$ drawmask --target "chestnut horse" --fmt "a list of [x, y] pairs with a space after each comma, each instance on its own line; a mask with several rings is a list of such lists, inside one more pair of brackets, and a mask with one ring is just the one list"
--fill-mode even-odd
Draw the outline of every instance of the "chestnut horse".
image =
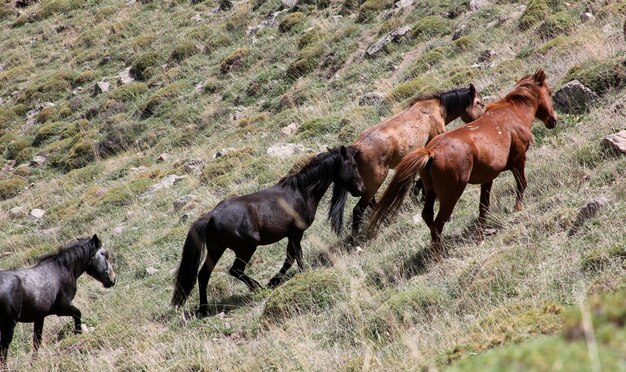
[[[433, 251], [438, 258], [441, 253], [441, 233], [445, 224], [468, 183], [481, 185], [478, 231], [480, 232], [489, 208], [490, 192], [493, 180], [502, 172], [508, 170], [512, 171], [517, 184], [515, 211], [521, 210], [524, 191], [527, 185], [524, 171], [526, 158], [526, 152], [532, 141], [531, 129], [534, 118], [540, 119], [549, 128], [555, 128], [557, 117], [552, 105], [551, 90], [546, 82], [546, 76], [543, 70], [539, 70], [533, 75], [528, 75], [518, 80], [513, 90], [501, 100], [487, 106], [485, 113], [481, 118], [471, 123], [435, 137], [426, 147], [415, 150], [404, 157], [397, 167], [395, 175], [374, 211], [368, 229], [372, 231], [378, 227], [384, 218], [395, 215], [400, 207], [418, 172], [424, 185], [425, 199], [422, 217], [430, 229]], [[437, 198], [440, 203], [439, 212], [434, 220], [434, 203]]]
[[358, 150], [357, 162], [360, 172], [365, 184], [365, 192], [353, 210], [352, 234], [350, 239], [353, 243], [357, 237], [361, 225], [364, 212], [369, 205], [375, 205], [374, 196], [386, 178], [389, 170], [394, 168], [406, 154], [415, 149], [423, 146], [438, 134], [445, 132], [445, 126], [460, 116], [465, 123], [478, 119], [482, 114], [484, 106], [480, 95], [471, 83], [469, 88], [463, 88], [441, 93], [416, 98], [410, 108], [378, 124], [362, 133], [354, 144], [349, 146]]

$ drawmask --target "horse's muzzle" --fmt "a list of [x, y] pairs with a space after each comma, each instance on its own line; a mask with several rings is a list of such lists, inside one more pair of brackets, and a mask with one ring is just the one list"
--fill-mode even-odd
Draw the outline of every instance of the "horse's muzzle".
[[557, 118], [555, 117], [550, 117], [547, 122], [546, 125], [547, 128], [552, 129], [556, 127], [557, 123]]

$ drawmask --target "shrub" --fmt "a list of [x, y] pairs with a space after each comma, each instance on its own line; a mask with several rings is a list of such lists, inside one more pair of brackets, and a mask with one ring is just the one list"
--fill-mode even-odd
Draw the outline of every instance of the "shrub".
[[407, 77], [412, 78], [421, 75], [426, 72], [432, 67], [440, 63], [444, 60], [451, 56], [453, 51], [447, 47], [438, 47], [426, 52], [418, 57], [408, 69]]
[[29, 163], [35, 154], [35, 149], [32, 147], [26, 147], [20, 151], [15, 158], [16, 164], [18, 164]]
[[88, 136], [84, 135], [79, 137], [78, 141], [70, 148], [68, 153], [64, 160], [63, 164], [66, 171], [84, 167], [94, 160], [95, 160], [94, 147], [94, 143]]
[[47, 122], [49, 119], [54, 117], [57, 113], [57, 109], [53, 107], [45, 107], [40, 110], [36, 117], [36, 121], [41, 124]]
[[440, 90], [440, 86], [438, 82], [432, 80], [426, 77], [419, 77], [404, 83], [397, 85], [388, 96], [387, 99], [394, 101], [399, 101], [410, 98], [430, 92], [434, 92]]
[[137, 79], [141, 81], [147, 80], [153, 76], [155, 68], [159, 66], [162, 62], [160, 55], [155, 52], [149, 52], [144, 54], [137, 57], [134, 61], [131, 66], [130, 73]]
[[168, 100], [178, 95], [185, 85], [181, 82], [177, 82], [169, 85], [165, 87], [158, 89], [148, 100], [144, 106], [141, 112], [141, 117], [144, 118], [154, 115], [158, 107]]
[[282, 286], [274, 290], [268, 297], [263, 313], [263, 317], [274, 321], [309, 312], [318, 312], [333, 306], [345, 296], [345, 284], [338, 274], [333, 269], [326, 269], [322, 270], [310, 270], [296, 275]]
[[278, 27], [279, 31], [283, 33], [294, 31], [299, 31], [304, 22], [306, 18], [305, 14], [301, 12], [295, 12], [289, 14], [282, 19]]
[[578, 23], [578, 18], [569, 12], [563, 11], [555, 14], [546, 18], [544, 22], [540, 26], [538, 31], [541, 36], [545, 38], [553, 38], [556, 36], [567, 32], [574, 28]]
[[30, 145], [30, 141], [24, 137], [16, 137], [6, 145], [6, 151], [5, 155], [7, 159], [16, 159], [17, 155], [24, 149]]
[[468, 51], [473, 49], [477, 47], [479, 43], [475, 37], [471, 35], [467, 35], [461, 37], [454, 41], [453, 42], [453, 46], [456, 51]]
[[110, 91], [108, 95], [108, 98], [124, 102], [135, 101], [138, 97], [147, 92], [148, 88], [146, 84], [141, 82], [132, 82], [120, 86]]
[[359, 13], [357, 17], [357, 22], [368, 22], [375, 18], [379, 12], [393, 4], [393, 1], [385, 0], [366, 0], [359, 8]]
[[249, 49], [245, 48], [241, 48], [234, 51], [229, 55], [222, 60], [220, 66], [220, 70], [223, 75], [229, 72], [238, 71], [244, 68], [245, 64], [245, 59], [249, 54]]
[[95, 71], [87, 70], [81, 73], [74, 79], [73, 84], [76, 85], [81, 85], [88, 82], [93, 81], [96, 77]]
[[599, 94], [603, 94], [612, 88], [620, 88], [626, 85], [626, 55], [623, 51], [614, 56], [600, 60], [596, 59], [592, 59], [580, 64], [573, 66], [566, 75], [563, 80], [565, 82], [576, 79], [594, 91]]
[[19, 194], [27, 185], [26, 181], [20, 177], [13, 177], [6, 180], [0, 180], [0, 200], [4, 200], [12, 198]]
[[104, 137], [97, 143], [98, 153], [104, 158], [109, 157], [126, 150], [135, 145], [136, 141], [144, 130], [144, 125], [130, 120], [123, 114], [107, 119], [107, 124], [103, 130]]
[[302, 76], [306, 75], [314, 70], [318, 66], [324, 51], [324, 47], [321, 43], [317, 43], [306, 48], [300, 51], [298, 58], [288, 66], [287, 72], [286, 74], [289, 79], [295, 80]]
[[71, 11], [77, 8], [82, 8], [85, 4], [85, 0], [45, 0], [41, 2], [35, 15], [37, 19], [46, 18], [54, 14], [59, 13], [63, 13]]
[[539, 23], [545, 19], [550, 15], [550, 9], [547, 4], [545, 0], [530, 0], [525, 9], [520, 19], [519, 23], [519, 27], [523, 30], [529, 29], [531, 27]]
[[179, 43], [170, 54], [170, 60], [178, 62], [182, 61], [198, 53], [198, 50], [193, 43], [186, 41], [185, 42]]
[[420, 39], [428, 38], [438, 36], [442, 36], [448, 34], [452, 32], [452, 28], [451, 23], [449, 20], [439, 16], [427, 16], [422, 18], [413, 24], [411, 28], [411, 32], [413, 37]]
[[302, 123], [296, 132], [300, 138], [310, 138], [322, 135], [328, 133], [334, 133], [339, 131], [344, 124], [339, 117], [335, 116], [331, 116], [329, 117], [319, 118], [308, 120]]

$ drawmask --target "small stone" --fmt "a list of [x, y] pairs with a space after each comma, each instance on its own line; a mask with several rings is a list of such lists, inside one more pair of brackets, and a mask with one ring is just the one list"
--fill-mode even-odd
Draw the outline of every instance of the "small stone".
[[385, 97], [385, 94], [380, 92], [370, 92], [363, 95], [359, 98], [359, 103], [358, 101], [359, 106], [376, 106], [382, 103]]
[[176, 212], [180, 211], [191, 201], [195, 198], [195, 195], [190, 194], [182, 197], [178, 199], [173, 202], [173, 207]]
[[372, 56], [376, 54], [382, 50], [384, 46], [392, 42], [398, 42], [403, 35], [407, 34], [410, 30], [410, 26], [406, 26], [398, 28], [391, 31], [387, 34], [379, 39], [368, 47], [365, 52], [367, 56]]
[[583, 23], [586, 22], [591, 21], [596, 17], [590, 12], [585, 12], [581, 14], [580, 19]]
[[614, 30], [611, 24], [607, 24], [602, 28], [602, 32], [606, 34], [610, 34], [614, 32]]
[[199, 175], [201, 174], [203, 169], [204, 169], [204, 161], [200, 159], [193, 159], [185, 162], [183, 166], [185, 172], [189, 174]]
[[121, 235], [126, 228], [126, 227], [123, 223], [114, 227], [112, 231], [112, 235], [115, 236]]
[[38, 155], [36, 156], [34, 156], [30, 163], [31, 166], [36, 167], [40, 167], [44, 165], [46, 161], [46, 159], [44, 156]]
[[203, 91], [203, 89], [204, 81], [200, 81], [199, 83], [194, 86], [194, 91], [195, 93], [199, 93]]
[[102, 66], [109, 63], [111, 61], [112, 57], [109, 55], [105, 55], [100, 61], [98, 64], [100, 66]]
[[165, 177], [160, 181], [152, 186], [145, 192], [139, 197], [143, 199], [152, 195], [159, 190], [170, 187], [182, 180], [187, 178], [188, 175], [180, 176], [173, 174]]
[[184, 212], [186, 213], [181, 214], [180, 218], [180, 222], [183, 223], [185, 223], [189, 221], [192, 215], [188, 212]]
[[96, 83], [94, 87], [94, 95], [99, 95], [97, 94], [108, 92], [110, 87], [110, 85], [108, 82], [104, 81], [100, 81]]
[[393, 7], [397, 9], [404, 9], [413, 6], [414, 2], [414, 0], [400, 0], [395, 3], [394, 3]]
[[167, 161], [168, 157], [169, 159], [169, 154], [165, 153], [163, 153], [157, 158], [157, 162], [163, 162]]
[[135, 80], [130, 73], [131, 67], [128, 67], [118, 75], [118, 84], [122, 85], [127, 84]]
[[467, 34], [467, 26], [465, 23], [461, 23], [455, 30], [453, 34], [452, 40], [454, 41]]
[[151, 276], [157, 273], [159, 270], [153, 267], [150, 267], [146, 268], [146, 274], [150, 276]]
[[484, 7], [489, 5], [489, 1], [485, 0], [471, 0], [470, 3], [470, 10], [475, 11], [480, 9]]
[[576, 220], [573, 225], [568, 234], [570, 236], [575, 234], [583, 224], [587, 220], [592, 218], [596, 215], [599, 210], [606, 206], [609, 202], [608, 198], [603, 196], [592, 200], [586, 203], [580, 210]]
[[294, 122], [291, 123], [285, 127], [281, 128], [281, 132], [285, 135], [287, 136], [291, 136], [294, 134], [295, 134], [299, 127], [299, 125]]
[[296, 0], [281, 0], [282, 3], [285, 7], [290, 8], [294, 7], [296, 5], [298, 1]]
[[553, 94], [553, 102], [557, 108], [568, 113], [573, 113], [583, 111], [594, 101], [599, 98], [597, 94], [577, 80], [572, 80], [561, 87]]
[[219, 150], [214, 154], [213, 159], [217, 159], [218, 158], [226, 155], [232, 151], [236, 150], [235, 148], [229, 147], [228, 148], [224, 148], [220, 150]]
[[286, 144], [277, 144], [270, 147], [267, 151], [267, 155], [275, 157], [288, 157], [296, 154], [311, 153], [315, 151], [300, 144], [289, 144], [291, 143]]
[[626, 154], [626, 129], [619, 132], [608, 136], [604, 138], [601, 142], [602, 145], [618, 153]]
[[36, 221], [40, 220], [44, 215], [47, 212], [44, 210], [35, 208], [30, 211], [29, 215], [31, 218], [32, 219]]
[[17, 206], [10, 209], [9, 214], [10, 218], [15, 219], [19, 218], [24, 217], [26, 216], [26, 212], [23, 207]]

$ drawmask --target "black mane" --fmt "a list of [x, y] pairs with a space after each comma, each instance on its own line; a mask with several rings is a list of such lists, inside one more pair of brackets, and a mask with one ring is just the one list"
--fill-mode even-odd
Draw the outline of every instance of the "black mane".
[[334, 169], [338, 161], [341, 161], [342, 158], [339, 147], [325, 152], [321, 153], [313, 158], [299, 171], [295, 174], [286, 176], [279, 180], [277, 184], [284, 187], [299, 188], [308, 192], [312, 191], [319, 185], [328, 185], [332, 182]]
[[84, 266], [94, 254], [97, 248], [94, 244], [91, 244], [92, 240], [89, 238], [82, 238], [59, 248], [57, 252], [43, 255], [37, 259], [37, 264], [39, 264], [50, 261], [54, 261], [61, 266], [71, 268], [73, 272], [80, 266]]
[[448, 114], [452, 116], [457, 116], [469, 106], [472, 104], [472, 96], [469, 88], [459, 88], [448, 91], [419, 96], [411, 100], [410, 107], [420, 101], [436, 99], [445, 107]]

